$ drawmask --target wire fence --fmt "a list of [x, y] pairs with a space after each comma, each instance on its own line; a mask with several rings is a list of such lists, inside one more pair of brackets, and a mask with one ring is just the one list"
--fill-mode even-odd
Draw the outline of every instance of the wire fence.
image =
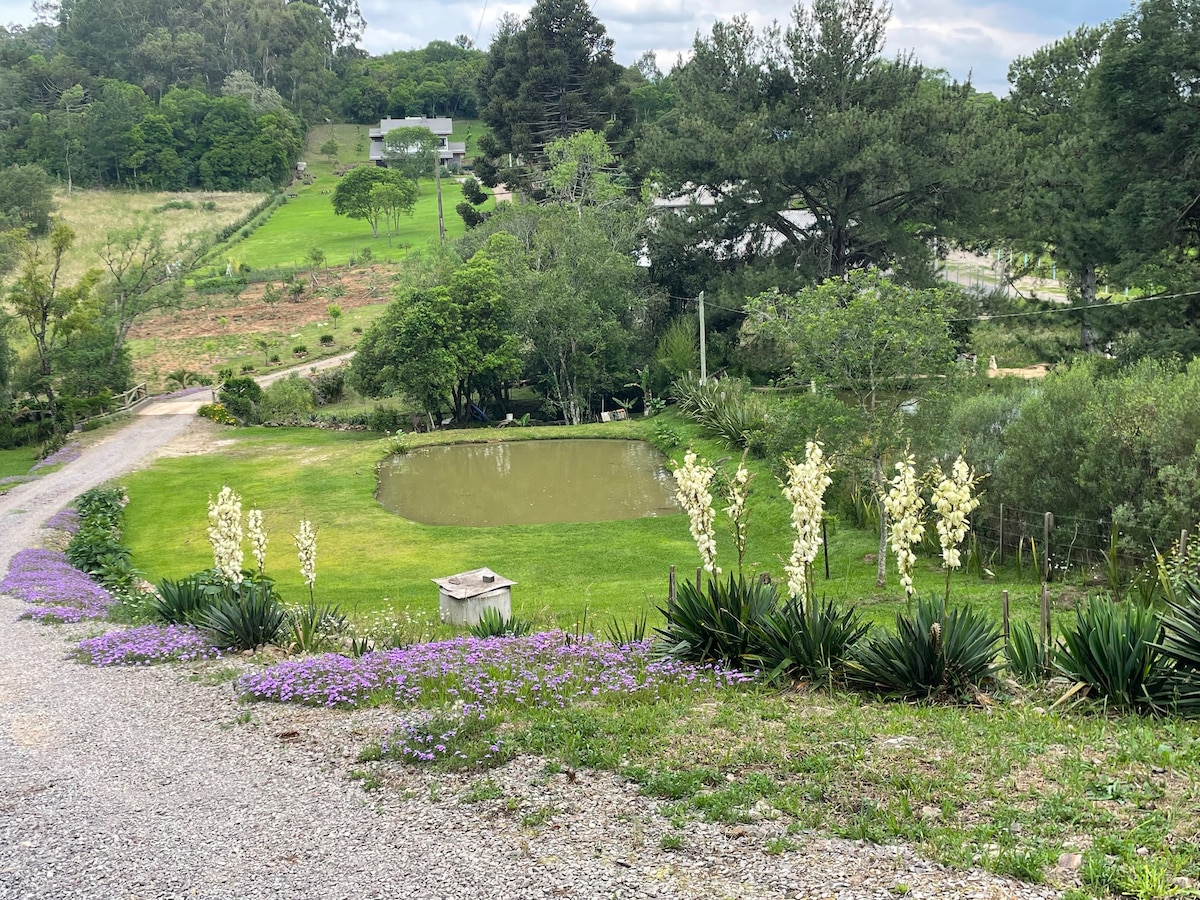
[[[1145, 528], [1124, 529], [1114, 536], [1111, 523], [1071, 516], [1058, 516], [1050, 511], [1027, 510], [1002, 504], [981, 510], [972, 516], [974, 532], [980, 552], [986, 561], [1001, 565], [1014, 564], [1023, 571], [1026, 567], [1041, 569], [1043, 580], [1053, 580], [1069, 571], [1103, 570], [1115, 563], [1124, 568], [1147, 569], [1155, 564], [1153, 535]], [[1180, 534], [1180, 546], [1187, 547], [1187, 531]]]

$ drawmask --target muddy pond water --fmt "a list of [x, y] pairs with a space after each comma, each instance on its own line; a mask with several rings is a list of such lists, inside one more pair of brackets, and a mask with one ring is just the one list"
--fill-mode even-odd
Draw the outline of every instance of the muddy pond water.
[[568, 440], [534, 440], [480, 444], [464, 444], [418, 448], [385, 461], [379, 471], [378, 499], [386, 509], [413, 521], [434, 525], [484, 526], [595, 522], [675, 514], [679, 509], [674, 498], [674, 480], [662, 455], [645, 441], [572, 439]]

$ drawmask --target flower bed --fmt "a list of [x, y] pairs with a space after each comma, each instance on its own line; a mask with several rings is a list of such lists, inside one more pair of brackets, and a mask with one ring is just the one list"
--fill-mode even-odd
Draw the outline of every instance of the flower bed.
[[6, 593], [31, 605], [21, 617], [43, 622], [76, 622], [86, 619], [103, 619], [115, 601], [113, 597], [84, 573], [72, 567], [62, 552], [43, 549], [27, 549], [19, 552], [13, 557], [8, 573], [0, 584], [0, 593]]
[[78, 646], [77, 655], [83, 661], [96, 666], [144, 665], [168, 661], [189, 661], [215, 659], [223, 653], [198, 629], [187, 626], [169, 625], [146, 625], [139, 627], [109, 632], [103, 635], [81, 641]]
[[667, 693], [733, 685], [753, 677], [717, 667], [692, 665], [668, 659], [651, 659], [649, 640], [621, 647], [585, 634], [579, 639], [560, 632], [544, 632], [525, 637], [461, 638], [366, 654], [359, 659], [332, 654], [282, 662], [265, 670], [243, 676], [237, 686], [249, 698], [337, 707], [354, 705], [383, 697], [403, 705], [424, 706], [464, 703], [483, 709], [501, 706], [562, 707], [577, 699], [624, 696], [653, 698]]

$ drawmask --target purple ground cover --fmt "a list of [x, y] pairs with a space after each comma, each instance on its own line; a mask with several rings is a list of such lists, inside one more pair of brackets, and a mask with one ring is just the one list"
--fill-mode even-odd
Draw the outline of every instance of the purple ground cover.
[[33, 476], [27, 475], [13, 475], [0, 478], [0, 486], [23, 483], [30, 481], [35, 480]]
[[8, 573], [0, 584], [0, 593], [8, 594], [29, 604], [29, 608], [21, 617], [43, 622], [55, 621], [68, 622], [104, 618], [108, 610], [115, 602], [114, 598], [85, 574], [71, 566], [62, 552], [44, 549], [28, 549], [18, 552], [13, 558]]
[[200, 630], [189, 626], [167, 625], [146, 625], [140, 627], [113, 631], [97, 637], [81, 641], [78, 646], [78, 655], [84, 661], [97, 666], [144, 665], [172, 660], [181, 661], [207, 660], [219, 657], [222, 653]]
[[69, 443], [54, 453], [44, 459], [38, 461], [30, 468], [30, 474], [35, 473], [44, 468], [56, 465], [65, 464], [73, 461], [81, 455], [81, 451], [78, 445], [74, 443]]
[[43, 527], [47, 529], [61, 530], [70, 534], [74, 534], [78, 532], [80, 524], [80, 517], [78, 511], [71, 507], [65, 507], [48, 520]]
[[657, 696], [663, 693], [727, 686], [750, 680], [751, 676], [715, 667], [686, 664], [673, 660], [652, 658], [649, 641], [622, 647], [585, 635], [581, 640], [556, 631], [521, 637], [478, 638], [466, 637], [367, 654], [358, 659], [332, 654], [282, 662], [263, 671], [244, 675], [238, 682], [241, 692], [251, 698], [337, 707], [355, 705], [367, 700], [392, 700], [406, 706], [444, 706], [462, 704], [477, 710], [499, 707], [563, 707], [574, 700], [618, 696]]

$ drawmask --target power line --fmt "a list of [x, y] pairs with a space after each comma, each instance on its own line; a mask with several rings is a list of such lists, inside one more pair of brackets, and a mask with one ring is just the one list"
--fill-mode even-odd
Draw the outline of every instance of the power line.
[[1183, 299], [1200, 296], [1200, 291], [1192, 291], [1172, 294], [1155, 295], [1105, 304], [1085, 304], [1073, 306], [1056, 307], [1040, 310], [1011, 313], [987, 314], [971, 317], [956, 318], [948, 320], [953, 322], [976, 321], [987, 321], [995, 319], [1002, 319], [1028, 317], [1074, 312], [1083, 310], [1116, 309], [1129, 305], [1169, 300]]

